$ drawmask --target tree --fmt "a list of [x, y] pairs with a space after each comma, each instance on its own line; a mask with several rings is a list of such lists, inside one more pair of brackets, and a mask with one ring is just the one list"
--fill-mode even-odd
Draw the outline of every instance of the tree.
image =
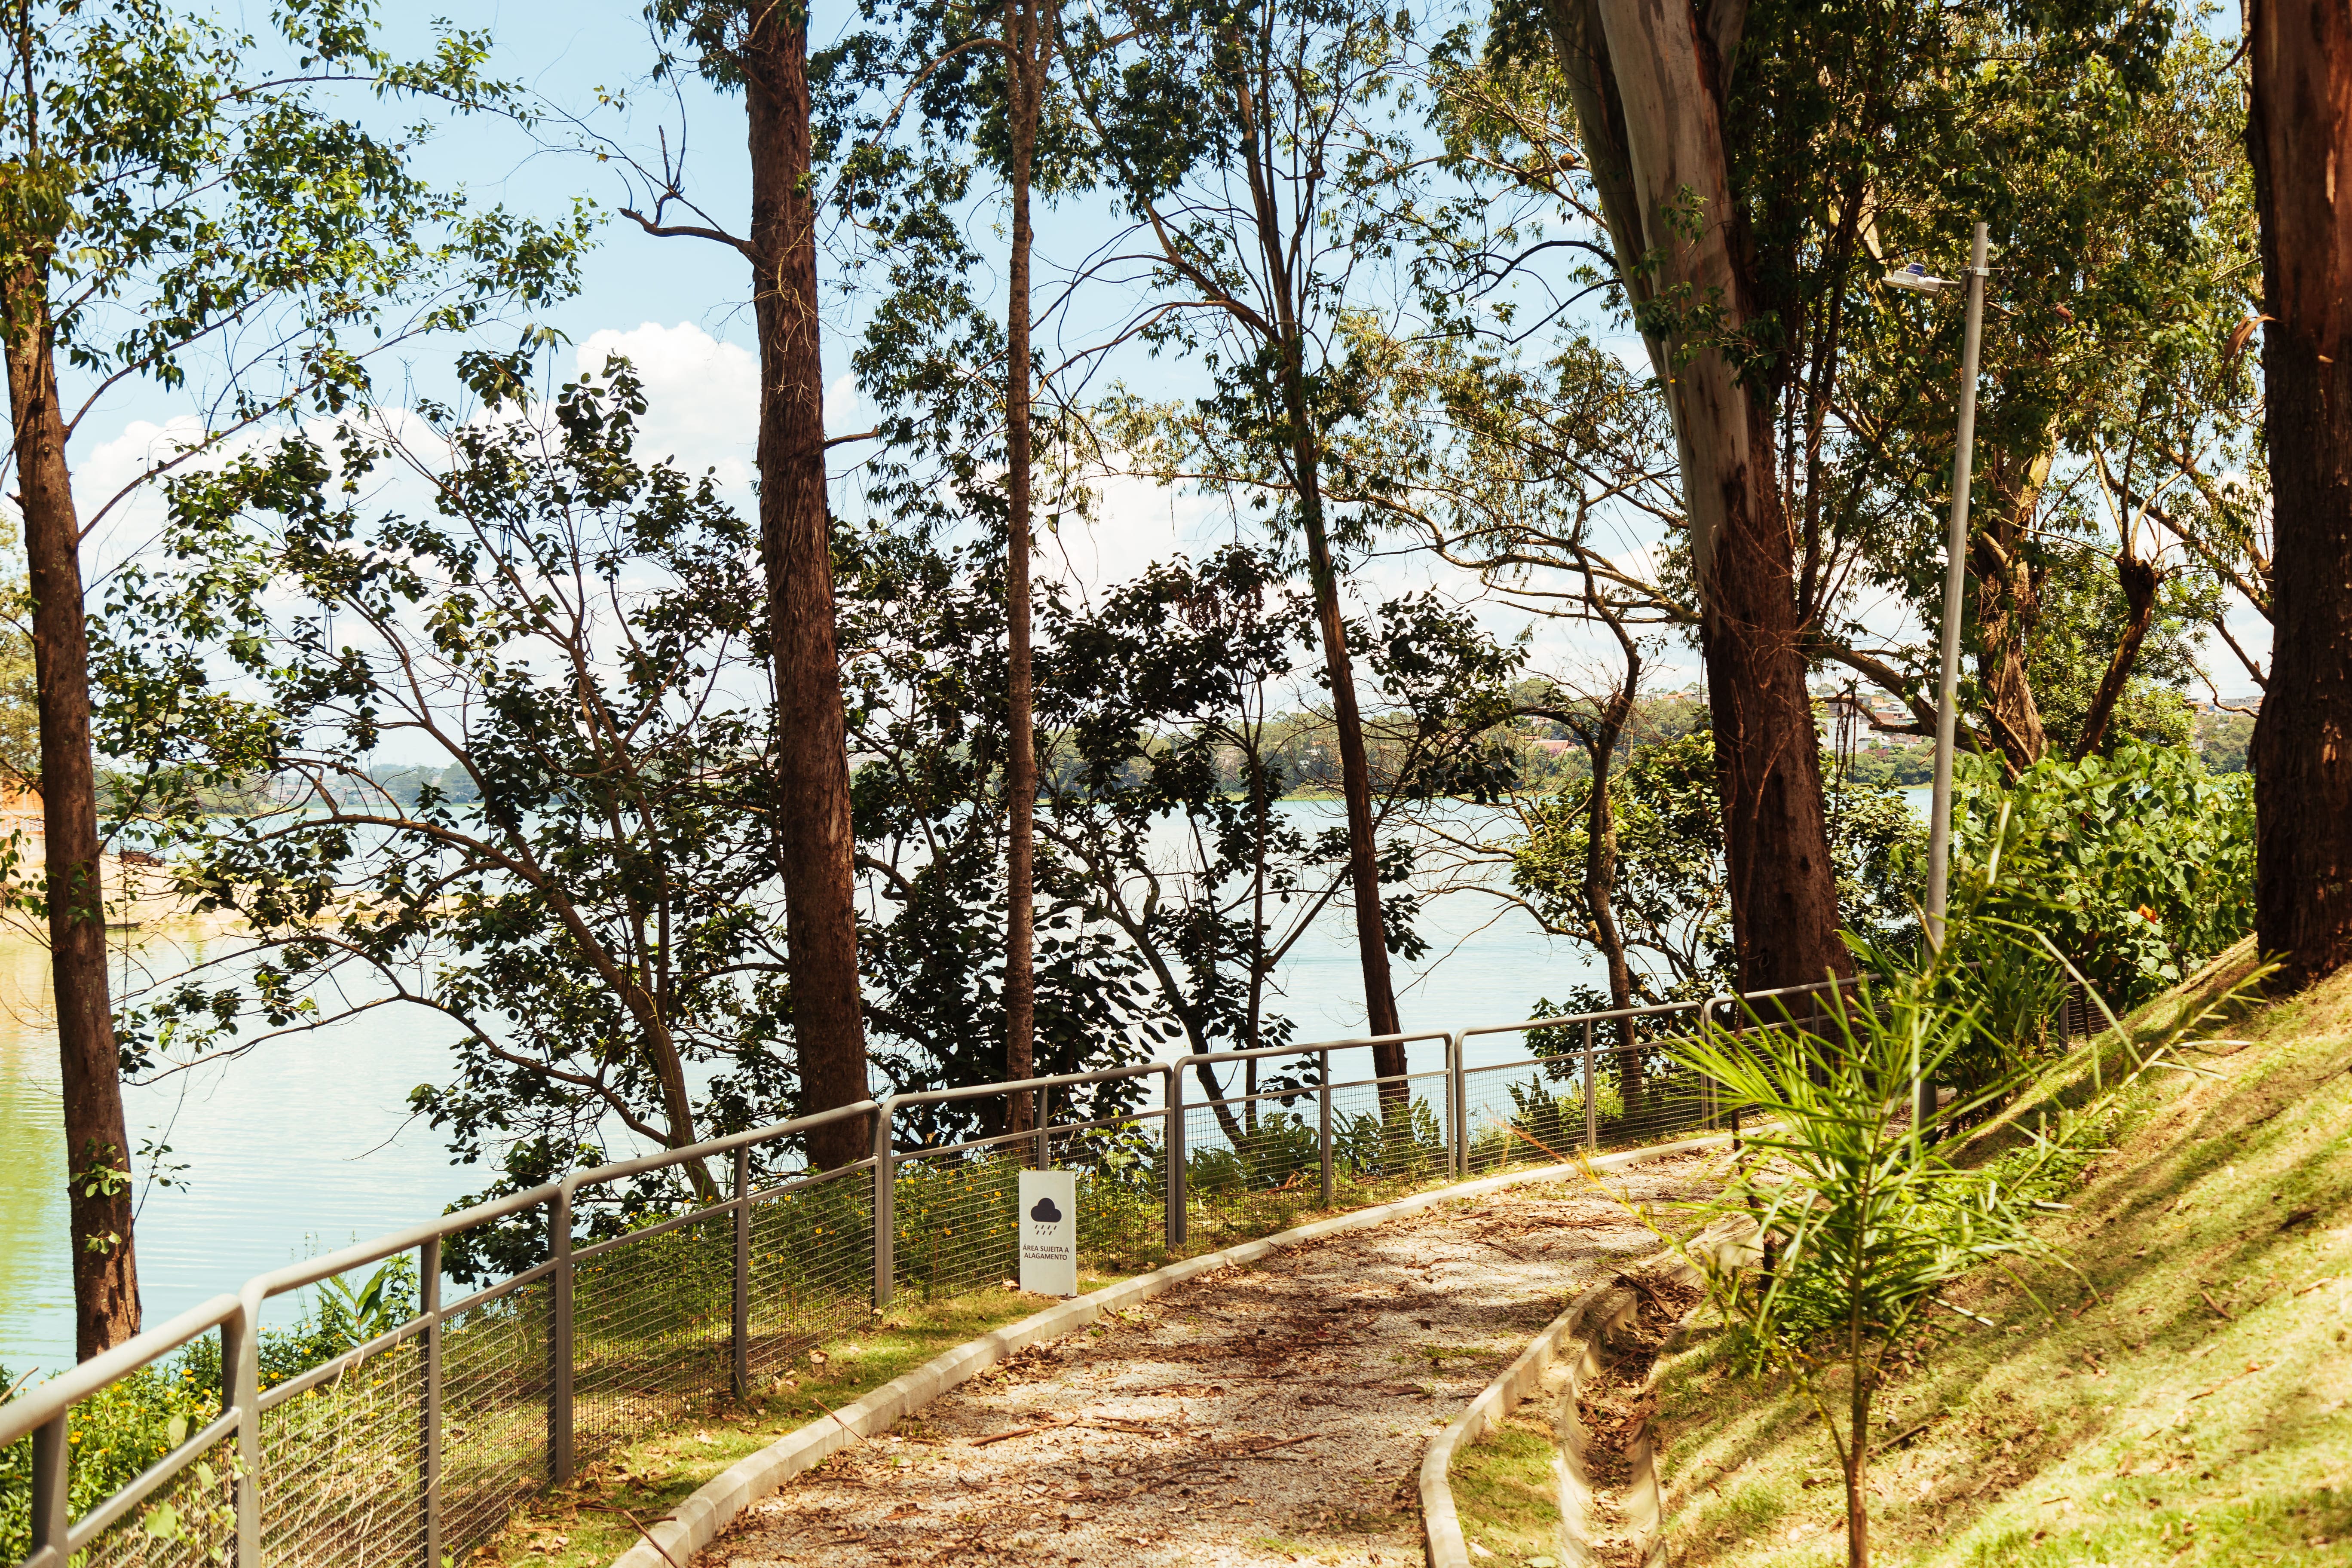
[[82, 551], [89, 531], [128, 495], [78, 497], [67, 446], [101, 396], [133, 379], [194, 393], [203, 431], [156, 466], [180, 466], [238, 433], [306, 405], [332, 409], [365, 385], [370, 359], [423, 331], [478, 325], [507, 300], [536, 300], [568, 286], [577, 228], [544, 229], [496, 212], [477, 214], [411, 174], [409, 139], [386, 139], [325, 106], [341, 87], [474, 109], [512, 109], [512, 94], [478, 75], [486, 40], [451, 31], [424, 60], [400, 62], [375, 45], [364, 7], [337, 0], [283, 11], [275, 37], [244, 36], [145, 0], [103, 9], [26, 2], [6, 13], [7, 74], [0, 79], [0, 159], [8, 199], [0, 224], [0, 283], [16, 489], [31, 596], [47, 863], [42, 891], [22, 895], [48, 922], [62, 1068], [79, 1355], [86, 1358], [131, 1335], [139, 1321], [129, 1161], [108, 982]]
[[[1802, 984], [1852, 970], [1836, 933], [1835, 895], [1804, 673], [1793, 524], [1775, 478], [1777, 397], [1794, 365], [1786, 349], [1801, 304], [1759, 252], [1787, 241], [1756, 221], [1753, 192], [1738, 190], [1727, 138], [1774, 129], [1751, 80], [1763, 73], [1744, 58], [1782, 43], [1745, 37], [1746, 6], [1696, 6], [1688, 0], [1564, 0], [1547, 10], [1625, 295], [1632, 304], [1673, 417], [1720, 774], [1731, 904], [1745, 989]], [[1850, 199], [1828, 238], [1832, 269], [1851, 266], [1853, 227]], [[1732, 98], [1735, 67], [1746, 66], [1743, 99]], [[1872, 102], [1860, 135], [1887, 110]]]
[[2347, 647], [2347, 600], [2352, 594], [2352, 236], [2339, 219], [2334, 171], [2352, 166], [2352, 16], [2326, 0], [2259, 0], [2248, 12], [2253, 101], [2247, 136], [2256, 176], [2263, 278], [2265, 416], [2274, 544], [2269, 580], [2273, 636], [2271, 672], [2253, 740], [2258, 847], [2257, 926], [2262, 949], [2284, 955], [2283, 983], [2305, 986], [2352, 959], [2352, 647]]
[[[1055, 66], [1063, 31], [1060, 8], [1045, 0], [1009, 0], [991, 12], [954, 4], [870, 5], [866, 15], [888, 30], [856, 37], [827, 55], [823, 68], [834, 135], [853, 134], [858, 142], [845, 161], [841, 204], [883, 247], [909, 245], [927, 255], [909, 268], [903, 256], [894, 269], [895, 286], [960, 293], [961, 279], [947, 281], [977, 258], [931, 208], [942, 186], [964, 193], [958, 142], [1002, 171], [1010, 218], [1002, 349], [1002, 452], [1008, 627], [1004, 787], [1008, 804], [1004, 1073], [1012, 1079], [1032, 1077], [1034, 1054], [1034, 865], [1037, 776], [1031, 575], [1034, 511], [1036, 367], [1033, 352], [1034, 197], [1040, 184], [1049, 195], [1072, 184], [1081, 161], [1065, 104], [1054, 100]], [[864, 363], [887, 404], [900, 405], [920, 377], [908, 375], [908, 324], [940, 318], [902, 296], [876, 315]], [[911, 102], [929, 134], [919, 153], [884, 151]], [[862, 90], [886, 89], [884, 104], [854, 121], [847, 107]], [[875, 214], [896, 209], [899, 222], [876, 223]], [[1016, 1123], [1029, 1111], [1025, 1100], [1014, 1108]]]
[[[165, 547], [177, 570], [126, 570], [109, 605], [110, 709], [161, 689], [189, 692], [176, 722], [116, 736], [159, 803], [247, 768], [296, 787], [297, 799], [225, 814], [168, 808], [184, 886], [242, 919], [257, 941], [164, 984], [127, 1020], [126, 1053], [160, 1068], [163, 1044], [233, 1054], [374, 1007], [417, 1008], [457, 1026], [457, 1077], [412, 1097], [467, 1162], [499, 1165], [497, 1190], [521, 1190], [604, 1159], [607, 1125], [669, 1149], [772, 1120], [795, 1084], [781, 1021], [791, 1010], [763, 802], [763, 713], [734, 695], [756, 682], [765, 626], [738, 585], [757, 542], [704, 478], [639, 461], [633, 446], [643, 395], [625, 362], [564, 387], [544, 412], [507, 401], [528, 380], [529, 362], [480, 357], [468, 365], [487, 405], [471, 419], [428, 402], [400, 420], [371, 411], [338, 423], [329, 447], [296, 432], [265, 451], [177, 481]], [[384, 744], [452, 758], [404, 803], [368, 761]], [[433, 500], [423, 514], [360, 499], [394, 479], [424, 488]], [[239, 680], [207, 679], [211, 657], [226, 647]], [[681, 1173], [702, 1197], [717, 1188], [697, 1163]]]
[[[1437, 59], [1450, 160], [1480, 186], [1479, 202], [1463, 204], [1448, 277], [1465, 303], [1462, 325], [1496, 340], [1524, 336], [1506, 321], [1504, 283], [1555, 251], [1570, 258], [1551, 305], [1604, 288], [1643, 335], [1682, 483], [1673, 521], [1683, 541], [1648, 582], [1662, 612], [1698, 629], [1720, 732], [1736, 926], [1767, 942], [1742, 968], [1748, 981], [1815, 979], [1835, 948], [1812, 748], [1781, 744], [1801, 731], [1805, 666], [1835, 659], [1928, 710], [1923, 649], [1866, 650], [1851, 595], [1874, 572], [1927, 572], [1938, 552], [1912, 493], [1944, 492], [1949, 424], [1916, 342], [1899, 375], [1866, 376], [1899, 313], [1874, 281], [1920, 218], [1997, 198], [2035, 257], [2138, 176], [2102, 178], [2126, 109], [2150, 88], [2172, 18], [2154, 8], [1943, 6], [1752, 7], [1673, 0], [1563, 0], [1537, 9], [1498, 7], [1475, 65], [1466, 40]], [[2145, 301], [2154, 268], [2116, 282], [2117, 300]], [[1879, 426], [1916, 417], [1921, 439], [1908, 447], [1882, 438]], [[2026, 442], [2006, 473], [2024, 482], [2043, 448]], [[1574, 226], [1563, 237], [1539, 223], [1565, 209]], [[2071, 184], [2078, 198], [2062, 206], [2036, 195]], [[2074, 144], [2096, 131], [2095, 157]]]
[[[1054, 611], [1047, 712], [1066, 737], [1067, 774], [1048, 788], [1045, 834], [1069, 882], [1144, 955], [1169, 1014], [1192, 1053], [1287, 1044], [1292, 1026], [1275, 1012], [1276, 967], [1352, 877], [1353, 843], [1346, 828], [1318, 832], [1275, 808], [1293, 787], [1329, 777], [1308, 758], [1336, 739], [1332, 714], [1283, 711], [1284, 698], [1315, 674], [1319, 631], [1313, 596], [1286, 584], [1267, 554], [1234, 544], [1200, 562], [1167, 562], [1112, 591], [1091, 615]], [[1368, 732], [1377, 831], [1420, 802], [1442, 796], [1491, 801], [1512, 778], [1513, 759], [1494, 739], [1519, 650], [1496, 645], [1467, 614], [1427, 596], [1404, 595], [1349, 627], [1350, 644], [1364, 648], [1381, 709]], [[1409, 958], [1426, 951], [1412, 924], [1419, 909], [1411, 856], [1390, 845], [1380, 858], [1385, 946]], [[1223, 1093], [1203, 1065], [1200, 1081], [1214, 1102]]]
[[[1972, 584], [1963, 636], [1976, 671], [1965, 700], [2012, 776], [2054, 748], [2078, 760], [2105, 749], [2111, 722], [2144, 706], [2150, 681], [2180, 684], [2195, 667], [2172, 656], [2181, 624], [2216, 618], [2216, 552], [2183, 549], [2181, 539], [2216, 545], [2231, 503], [2222, 479], [2252, 461], [2255, 384], [2232, 340], [2252, 284], [2251, 189], [2242, 149], [2242, 89], [2221, 41], [2184, 26], [2148, 67], [2068, 49], [2063, 30], [2022, 31], [1998, 69], [1927, 89], [1906, 152], [1948, 171], [1937, 181], [1906, 181], [1877, 211], [1876, 241], [1884, 259], [1958, 258], [1969, 224], [1987, 219], [1998, 243], [1978, 429], [1979, 479], [1967, 566]], [[1932, 525], [1948, 496], [1960, 321], [1948, 299], [1929, 303], [1881, 289], [1854, 302], [1843, 419], [1853, 428], [1834, 505], [1849, 511], [1868, 559], [1863, 575], [1904, 595], [1925, 627], [1939, 616], [1943, 562]], [[1895, 658], [1924, 694], [1932, 660], [1924, 644]]]
[[[2062, 1187], [2138, 1080], [2158, 1068], [2179, 1068], [2189, 1039], [2240, 1003], [2244, 985], [2120, 1048], [2122, 1074], [2100, 1058], [2038, 1079], [2041, 1064], [2015, 1059], [1975, 1091], [1946, 1104], [1924, 1129], [1887, 1116], [1888, 1087], [1916, 1077], [1948, 1078], [1948, 1066], [1974, 1050], [2006, 1051], [1987, 991], [2012, 982], [2002, 971], [2059, 972], [2054, 956], [2030, 936], [1962, 900], [1956, 902], [1953, 938], [1907, 964], [1893, 952], [1867, 950], [1863, 984], [1832, 1002], [1826, 1020], [1795, 1025], [1759, 1013], [1669, 1044], [1669, 1055], [1767, 1119], [1729, 1179], [1701, 1212], [1755, 1237], [1766, 1266], [1752, 1275], [1681, 1237], [1660, 1236], [1704, 1274], [1713, 1303], [1732, 1330], [1732, 1352], [1752, 1371], [1786, 1373], [1815, 1412], [1843, 1474], [1848, 1568], [1869, 1565], [1873, 1408], [1895, 1359], [1949, 1286], [1986, 1268], [2061, 1258], [2051, 1238], [2032, 1225], [2033, 1210]], [[1955, 1135], [1980, 1117], [1987, 1122], [1966, 1138]]]
[[[775, 792], [766, 806], [787, 901], [788, 939], [794, 969], [791, 1011], [806, 1113], [857, 1101], [867, 1094], [864, 1026], [858, 981], [855, 858], [846, 729], [837, 653], [816, 261], [817, 198], [812, 175], [812, 115], [805, 5], [747, 0], [655, 0], [649, 14], [664, 37], [684, 39], [697, 70], [719, 87], [744, 94], [751, 172], [749, 229], [739, 238], [710, 221], [685, 198], [675, 166], [661, 169], [648, 211], [627, 210], [649, 235], [708, 239], [731, 246], [750, 263], [761, 374], [757, 455], [761, 552], [772, 644]], [[865, 1154], [865, 1131], [844, 1121], [819, 1133], [818, 1158], [831, 1167]], [[702, 221], [677, 226], [664, 221], [668, 207], [680, 205]], [[675, 71], [682, 63], [665, 52], [658, 69]]]
[[[1633, 1000], [1638, 1005], [1732, 990], [1738, 979], [1710, 729], [1694, 729], [1677, 737], [1639, 746], [1614, 772], [1617, 874], [1609, 889], [1608, 918], [1627, 950]], [[1922, 826], [1897, 789], [1842, 780], [1831, 795], [1828, 820], [1843, 929], [1882, 945], [1898, 946], [1913, 933]], [[1547, 930], [1600, 949], [1601, 925], [1590, 879], [1591, 782], [1557, 795], [1517, 802], [1518, 837], [1491, 844], [1487, 852], [1510, 864], [1510, 892]], [[1613, 999], [1589, 989], [1568, 999], [1576, 1007], [1613, 1005]]]
[[[1348, 819], [1349, 881], [1370, 1034], [1400, 1031], [1382, 902], [1370, 771], [1335, 546], [1349, 543], [1349, 519], [1331, 515], [1323, 472], [1332, 429], [1347, 418], [1351, 391], [1331, 337], [1339, 321], [1355, 308], [1354, 273], [1383, 254], [1392, 227], [1381, 212], [1395, 171], [1411, 165], [1410, 151], [1395, 124], [1406, 18], [1360, 0], [1309, 0], [1248, 12], [1189, 15], [1156, 24], [1139, 14], [1127, 44], [1117, 48], [1090, 20], [1072, 93], [1099, 151], [1106, 183], [1138, 229], [1158, 298], [1146, 307], [1142, 335], [1160, 349], [1213, 339], [1216, 391], [1196, 411], [1211, 439], [1251, 447], [1258, 493], [1282, 497], [1281, 525], [1300, 538], [1318, 617]], [[1186, 418], [1158, 419], [1131, 402], [1118, 426], [1123, 445], [1150, 442], [1155, 423], [1171, 457], [1152, 470], [1164, 479], [1181, 477], [1193, 427]], [[1402, 1046], [1375, 1047], [1376, 1072], [1386, 1078], [1404, 1073]]]

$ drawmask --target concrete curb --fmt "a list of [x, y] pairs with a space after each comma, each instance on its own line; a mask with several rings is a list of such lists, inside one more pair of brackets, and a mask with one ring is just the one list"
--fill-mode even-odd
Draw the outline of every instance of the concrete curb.
[[[708, 1481], [613, 1563], [613, 1568], [680, 1568], [746, 1509], [861, 1436], [871, 1437], [953, 1388], [1024, 1348], [1068, 1334], [1096, 1321], [1103, 1312], [1139, 1303], [1207, 1272], [1243, 1265], [1330, 1235], [1377, 1225], [1430, 1207], [1538, 1181], [1566, 1179], [1580, 1173], [1581, 1166], [1553, 1165], [1452, 1184], [1385, 1204], [1318, 1220], [1271, 1236], [1179, 1262], [1055, 1306], [948, 1351], [828, 1417], [807, 1424]], [[1591, 1162], [1591, 1169], [1609, 1172], [1668, 1157], [1728, 1146], [1736, 1135], [1723, 1134], [1602, 1156]]]
[[[1456, 1451], [1491, 1430], [1540, 1383], [1565, 1349], [1569, 1349], [1571, 1411], [1574, 1391], [1599, 1366], [1592, 1344], [1621, 1324], [1638, 1304], [1633, 1292], [1606, 1284], [1585, 1293], [1549, 1326], [1428, 1446], [1420, 1472], [1419, 1486], [1427, 1555], [1431, 1568], [1469, 1568], [1470, 1560], [1447, 1474]], [[1574, 1460], [1564, 1472], [1561, 1501], [1590, 1498], [1581, 1468], [1581, 1443], [1573, 1445]], [[1570, 1568], [1581, 1568], [1590, 1559], [1580, 1519], [1571, 1527], [1569, 1509], [1562, 1510]]]
[[[1583, 1462], [1584, 1435], [1576, 1409], [1582, 1384], [1600, 1366], [1595, 1344], [1612, 1336], [1639, 1307], [1635, 1292], [1612, 1283], [1589, 1290], [1542, 1331], [1426, 1449], [1418, 1482], [1430, 1568], [1471, 1568], [1469, 1553], [1450, 1487], [1450, 1466], [1456, 1452], [1498, 1425], [1538, 1384], [1556, 1363], [1566, 1359], [1567, 1381], [1553, 1424], [1560, 1467], [1559, 1501], [1562, 1524], [1562, 1555], [1568, 1568], [1583, 1568], [1592, 1561], [1590, 1523], [1591, 1485]], [[1662, 1563], [1658, 1489], [1646, 1422], [1636, 1435], [1629, 1458], [1635, 1476], [1627, 1496], [1627, 1511], [1646, 1563]], [[1696, 1268], [1670, 1251], [1626, 1264], [1626, 1270], [1650, 1268], [1685, 1281], [1700, 1279]], [[1721, 1253], [1738, 1250], [1736, 1221], [1695, 1237], [1690, 1245]]]

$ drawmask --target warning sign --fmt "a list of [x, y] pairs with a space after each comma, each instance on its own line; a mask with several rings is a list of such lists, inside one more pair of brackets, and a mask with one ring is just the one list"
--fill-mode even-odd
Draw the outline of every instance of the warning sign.
[[1076, 1235], [1075, 1173], [1065, 1171], [1022, 1171], [1018, 1180], [1018, 1235], [1020, 1252], [1019, 1284], [1024, 1291], [1063, 1297], [1076, 1295]]

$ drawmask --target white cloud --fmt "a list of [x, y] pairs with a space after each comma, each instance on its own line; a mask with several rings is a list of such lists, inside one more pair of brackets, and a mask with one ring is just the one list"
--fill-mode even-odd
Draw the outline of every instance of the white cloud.
[[827, 386], [824, 401], [823, 416], [828, 436], [847, 433], [860, 405], [853, 375], [845, 374]]
[[631, 330], [602, 329], [579, 345], [576, 369], [583, 373], [600, 371], [609, 354], [627, 356], [643, 384], [648, 405], [640, 426], [639, 452], [646, 459], [668, 458], [690, 473], [714, 468], [722, 486], [748, 496], [755, 468], [759, 389], [757, 356], [740, 346], [718, 341], [688, 321], [667, 327], [649, 321]]
[[1231, 536], [1229, 515], [1219, 502], [1187, 491], [1166, 489], [1141, 479], [1116, 475], [1100, 483], [1090, 519], [1064, 512], [1057, 524], [1040, 515], [1035, 531], [1040, 574], [1057, 579], [1085, 597], [1097, 597], [1107, 587], [1134, 579], [1151, 565], [1184, 553], [1196, 559]]

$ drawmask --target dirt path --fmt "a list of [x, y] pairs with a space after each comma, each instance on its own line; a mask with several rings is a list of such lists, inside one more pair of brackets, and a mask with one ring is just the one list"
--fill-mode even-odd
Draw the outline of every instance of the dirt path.
[[[1162, 1564], [1405, 1564], [1422, 1558], [1413, 1480], [1426, 1443], [1573, 1297], [1656, 1246], [1614, 1201], [1573, 1179], [1505, 1191], [1280, 1253], [1248, 1269], [1217, 1271], [1093, 1329], [1029, 1352], [941, 1398], [885, 1438], [855, 1446], [756, 1507], [695, 1560], [703, 1568], [1024, 1562], [1146, 1568]], [[1663, 1206], [1698, 1194], [1707, 1162], [1690, 1155], [1636, 1168], [1610, 1184], [1631, 1199]]]

